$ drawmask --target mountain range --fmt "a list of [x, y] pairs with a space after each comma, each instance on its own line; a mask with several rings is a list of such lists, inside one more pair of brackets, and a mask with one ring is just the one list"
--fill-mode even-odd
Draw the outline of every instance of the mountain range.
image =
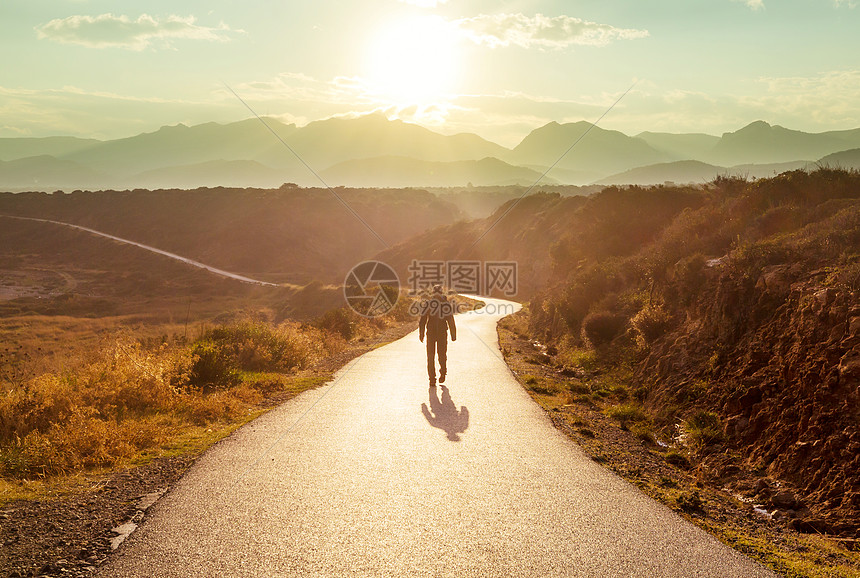
[[561, 124], [554, 121], [534, 130], [511, 150], [470, 133], [446, 135], [400, 120], [390, 120], [378, 113], [351, 118], [329, 118], [300, 127], [271, 118], [249, 119], [228, 124], [208, 123], [192, 126], [180, 124], [126, 138], [102, 140], [61, 137], [0, 139], [0, 191], [75, 189], [187, 188], [224, 186], [272, 188], [286, 182], [309, 186], [427, 187], [531, 185], [540, 180], [547, 184], [637, 184], [706, 182], [721, 174], [760, 177], [817, 163], [846, 168], [860, 168], [860, 129], [808, 133], [758, 121], [722, 136], [644, 132], [634, 136], [580, 122]]

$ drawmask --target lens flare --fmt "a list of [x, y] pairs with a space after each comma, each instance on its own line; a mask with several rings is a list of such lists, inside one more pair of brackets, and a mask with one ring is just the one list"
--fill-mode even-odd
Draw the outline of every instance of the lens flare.
[[456, 31], [441, 18], [424, 16], [389, 23], [373, 37], [368, 55], [368, 77], [370, 88], [380, 98], [397, 105], [425, 105], [441, 100], [454, 89], [459, 72]]

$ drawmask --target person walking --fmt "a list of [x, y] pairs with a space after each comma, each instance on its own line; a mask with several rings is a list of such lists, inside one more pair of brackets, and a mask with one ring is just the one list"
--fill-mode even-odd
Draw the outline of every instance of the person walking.
[[430, 387], [436, 387], [436, 358], [438, 354], [439, 366], [439, 383], [445, 383], [447, 371], [447, 335], [450, 328], [451, 341], [456, 341], [456, 328], [453, 315], [454, 305], [443, 295], [441, 285], [434, 285], [432, 295], [423, 305], [423, 309], [419, 324], [419, 339], [423, 342], [426, 334], [427, 367]]

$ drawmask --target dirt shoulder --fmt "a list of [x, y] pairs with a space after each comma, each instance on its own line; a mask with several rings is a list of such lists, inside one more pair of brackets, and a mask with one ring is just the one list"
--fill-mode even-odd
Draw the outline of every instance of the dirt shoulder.
[[[763, 498], [764, 494], [775, 496], [783, 489], [779, 481], [768, 479], [759, 472], [742, 472], [728, 458], [724, 464], [702, 464], [686, 452], [630, 420], [618, 419], [619, 413], [611, 408], [625, 407], [624, 401], [629, 395], [621, 385], [592, 392], [583, 384], [588, 381], [587, 371], [567, 375], [551, 364], [545, 348], [528, 337], [524, 317], [517, 315], [503, 319], [499, 326], [500, 344], [507, 363], [525, 389], [546, 411], [555, 426], [574, 441], [596, 461], [637, 486], [649, 496], [660, 501], [725, 543], [787, 577], [860, 577], [860, 557], [855, 540], [827, 538], [807, 528], [810, 533], [799, 532], [792, 528], [793, 520], [776, 510]], [[726, 487], [725, 478], [713, 475], [721, 465], [727, 477], [733, 477], [732, 489]]]

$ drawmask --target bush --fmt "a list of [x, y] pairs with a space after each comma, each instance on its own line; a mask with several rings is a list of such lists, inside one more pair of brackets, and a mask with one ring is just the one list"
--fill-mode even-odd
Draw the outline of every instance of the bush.
[[633, 404], [625, 404], [609, 408], [606, 412], [608, 416], [619, 421], [623, 427], [627, 426], [628, 422], [642, 422], [647, 421], [647, 417], [641, 408]]
[[315, 323], [318, 328], [338, 334], [346, 340], [350, 340], [355, 334], [355, 314], [345, 308], [341, 308], [329, 310]]
[[722, 441], [724, 437], [718, 416], [712, 412], [702, 411], [698, 411], [691, 416], [684, 422], [683, 427], [686, 438], [687, 444], [694, 449], [701, 450]]
[[327, 341], [323, 331], [310, 327], [303, 327], [297, 323], [285, 322], [276, 327], [268, 323], [250, 320], [212, 329], [204, 335], [204, 340], [220, 351], [218, 355], [231, 360], [235, 366], [244, 371], [287, 371], [303, 368], [325, 353]]
[[676, 501], [679, 508], [683, 511], [690, 514], [696, 513], [701, 514], [705, 514], [704, 506], [704, 502], [697, 490], [689, 494], [681, 494], [677, 496]]
[[838, 272], [836, 276], [839, 282], [843, 284], [852, 291], [860, 291], [860, 261], [859, 261], [843, 266]]
[[690, 463], [687, 457], [681, 453], [676, 450], [670, 450], [665, 454], [664, 458], [666, 462], [677, 467], [681, 468], [686, 469], [690, 467]]
[[627, 322], [626, 317], [605, 311], [588, 314], [583, 322], [583, 331], [587, 339], [593, 346], [598, 347], [608, 344], [621, 333]]
[[234, 385], [239, 382], [239, 374], [232, 357], [220, 347], [210, 342], [201, 342], [194, 345], [192, 351], [194, 362], [189, 380], [189, 384], [197, 388], [228, 387]]
[[651, 429], [647, 423], [642, 422], [634, 424], [630, 429], [630, 432], [638, 439], [643, 442], [651, 444], [655, 443], [654, 442], [654, 438]]
[[649, 305], [644, 308], [631, 319], [631, 324], [637, 333], [646, 344], [650, 344], [662, 336], [670, 329], [672, 322], [671, 316], [661, 305], [653, 306]]

